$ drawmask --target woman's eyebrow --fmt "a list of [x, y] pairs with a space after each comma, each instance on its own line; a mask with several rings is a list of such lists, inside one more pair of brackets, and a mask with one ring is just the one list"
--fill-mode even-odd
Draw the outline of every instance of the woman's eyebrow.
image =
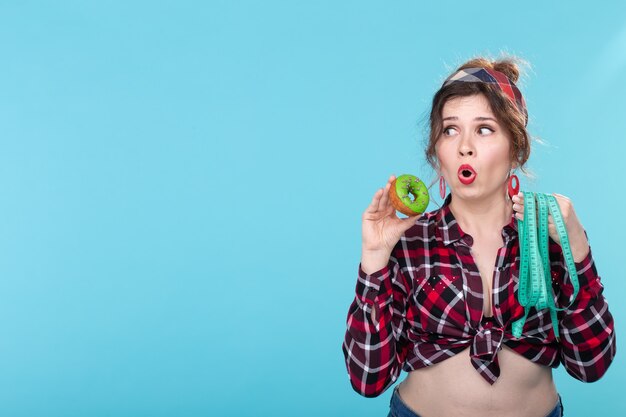
[[[476, 121], [493, 120], [491, 121], [497, 122], [494, 118], [482, 116], [480, 116], [473, 119]], [[442, 119], [442, 121], [451, 120], [458, 120], [458, 117], [454, 116], [450, 116], [452, 117], [447, 117]]]

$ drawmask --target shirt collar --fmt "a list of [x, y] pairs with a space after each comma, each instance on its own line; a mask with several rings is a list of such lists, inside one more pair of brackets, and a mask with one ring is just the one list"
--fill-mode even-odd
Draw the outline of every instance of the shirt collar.
[[[445, 246], [460, 240], [467, 246], [472, 246], [473, 238], [462, 230], [449, 207], [453, 194], [449, 193], [440, 209], [438, 211], [436, 215], [436, 229]], [[518, 234], [518, 228], [517, 219], [515, 216], [515, 212], [513, 212], [509, 223], [502, 228], [502, 235], [506, 243], [507, 242]]]

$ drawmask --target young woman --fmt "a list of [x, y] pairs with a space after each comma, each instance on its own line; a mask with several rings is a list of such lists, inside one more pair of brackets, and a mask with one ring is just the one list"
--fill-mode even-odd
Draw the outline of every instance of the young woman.
[[[516, 219], [524, 219], [524, 202], [521, 194], [508, 191], [517, 188], [517, 178], [511, 171], [522, 169], [530, 154], [530, 141], [526, 128], [528, 117], [524, 99], [515, 84], [520, 74], [514, 57], [494, 62], [479, 57], [465, 63], [449, 76], [434, 97], [430, 119], [430, 138], [426, 153], [427, 160], [440, 177], [443, 205], [437, 210], [402, 219], [398, 217], [388, 198], [392, 175], [385, 187], [377, 191], [362, 217], [362, 257], [359, 266], [355, 297], [349, 308], [345, 338], [342, 347], [352, 387], [363, 396], [375, 398], [396, 382], [402, 368], [409, 374], [394, 390], [390, 403], [390, 417], [474, 416], [479, 417], [562, 417], [564, 407], [552, 377], [552, 369], [563, 363], [567, 372], [580, 381], [593, 382], [604, 376], [616, 353], [614, 324], [584, 229], [576, 215], [572, 202], [565, 196], [553, 193], [561, 210], [577, 272], [579, 291], [570, 306], [574, 289], [551, 215], [549, 219], [549, 250], [555, 306], [567, 309], [558, 313], [558, 339], [554, 333], [549, 309], [530, 308], [520, 339], [513, 336], [511, 325], [526, 313], [517, 298], [520, 252]], [[445, 197], [446, 183], [451, 192]]]

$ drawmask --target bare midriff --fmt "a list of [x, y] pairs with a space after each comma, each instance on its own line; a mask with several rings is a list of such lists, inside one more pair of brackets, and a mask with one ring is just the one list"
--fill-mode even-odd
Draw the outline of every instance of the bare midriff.
[[498, 356], [500, 376], [492, 386], [477, 372], [470, 362], [469, 347], [458, 354], [434, 365], [411, 371], [399, 386], [399, 393], [402, 400], [407, 406], [422, 417], [453, 416], [457, 415], [483, 417], [546, 417], [558, 402], [558, 395], [552, 376], [552, 368], [533, 363], [503, 344]]

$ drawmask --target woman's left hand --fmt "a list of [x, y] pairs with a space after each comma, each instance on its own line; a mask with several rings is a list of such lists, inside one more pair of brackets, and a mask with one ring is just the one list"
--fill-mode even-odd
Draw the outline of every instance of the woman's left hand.
[[[553, 193], [559, 207], [566, 229], [572, 252], [575, 262], [581, 262], [587, 254], [589, 249], [589, 244], [582, 225], [579, 220], [576, 214], [571, 200], [565, 196], [559, 194]], [[521, 192], [513, 197], [513, 209], [517, 219], [524, 220], [524, 202], [523, 195]], [[557, 231], [551, 213], [548, 216], [548, 226], [549, 236], [557, 243], [561, 246], [560, 238]]]

